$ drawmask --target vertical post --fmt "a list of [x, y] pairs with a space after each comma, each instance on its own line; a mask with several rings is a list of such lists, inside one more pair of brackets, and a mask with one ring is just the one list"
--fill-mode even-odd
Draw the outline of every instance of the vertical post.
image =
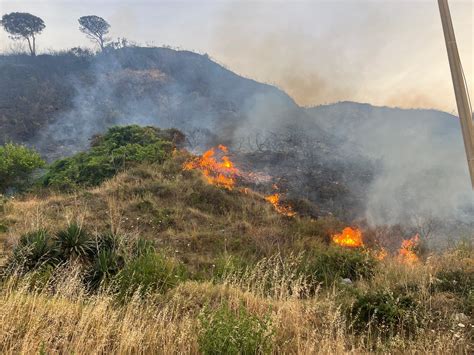
[[471, 108], [467, 91], [467, 86], [462, 69], [450, 12], [447, 0], [438, 0], [439, 7], [442, 23], [446, 45], [453, 83], [456, 99], [466, 153], [472, 186], [474, 190], [474, 129]]

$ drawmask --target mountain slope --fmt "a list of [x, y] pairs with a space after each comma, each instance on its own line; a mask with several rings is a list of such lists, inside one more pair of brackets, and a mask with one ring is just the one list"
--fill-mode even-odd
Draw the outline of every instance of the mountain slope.
[[432, 110], [404, 110], [346, 102], [306, 109], [297, 106], [291, 98], [279, 89], [241, 77], [217, 64], [204, 55], [164, 48], [129, 47], [110, 51], [93, 56], [72, 52], [54, 55], [44, 55], [33, 58], [26, 56], [0, 56], [0, 143], [11, 140], [34, 146], [50, 161], [87, 148], [91, 137], [114, 125], [136, 124], [178, 128], [186, 134], [188, 148], [199, 153], [213, 145], [227, 144], [236, 155], [236, 160], [247, 168], [271, 176], [291, 197], [305, 198], [320, 206], [316, 213], [334, 213], [347, 219], [366, 218], [376, 224], [408, 222], [419, 215], [425, 218], [458, 219], [473, 223], [473, 197], [469, 187], [459, 126], [454, 116]]

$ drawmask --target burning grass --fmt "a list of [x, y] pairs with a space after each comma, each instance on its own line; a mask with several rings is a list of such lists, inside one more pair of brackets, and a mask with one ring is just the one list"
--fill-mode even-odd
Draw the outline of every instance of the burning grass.
[[277, 193], [275, 193], [267, 196], [266, 195], [265, 200], [271, 203], [277, 212], [285, 216], [292, 217], [296, 215], [296, 212], [294, 212], [291, 206], [282, 204], [281, 199], [281, 194]]
[[222, 187], [231, 190], [235, 187], [236, 179], [239, 175], [239, 171], [230, 159], [228, 155], [228, 148], [223, 145], [219, 145], [218, 147], [212, 148], [204, 153], [200, 156], [186, 162], [184, 165], [184, 170], [192, 170], [196, 169], [202, 171], [206, 181], [210, 184]]
[[420, 240], [419, 236], [418, 234], [413, 237], [409, 239], [405, 240], [402, 241], [401, 246], [399, 250], [399, 257], [402, 262], [409, 264], [413, 264], [419, 262], [419, 258], [417, 254], [417, 250], [419, 246]]
[[333, 235], [332, 238], [333, 242], [339, 245], [346, 247], [363, 247], [362, 233], [358, 228], [345, 227], [341, 233]]
[[[222, 187], [228, 190], [232, 190], [236, 187], [237, 181], [239, 178], [251, 181], [258, 181], [262, 180], [259, 174], [251, 172], [244, 173], [238, 169], [229, 157], [229, 151], [227, 147], [222, 144], [205, 152], [201, 155], [185, 162], [183, 166], [183, 170], [200, 170], [208, 183], [215, 186]], [[263, 197], [267, 202], [271, 203], [276, 211], [281, 214], [288, 217], [292, 217], [296, 215], [291, 206], [281, 203], [281, 193], [274, 193]], [[240, 190], [243, 194], [248, 194], [250, 188], [246, 187]], [[273, 189], [278, 189], [277, 185], [273, 184]]]

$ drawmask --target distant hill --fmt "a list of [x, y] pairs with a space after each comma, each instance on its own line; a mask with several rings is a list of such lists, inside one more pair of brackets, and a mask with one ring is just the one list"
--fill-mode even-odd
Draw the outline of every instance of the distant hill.
[[461, 218], [469, 222], [474, 220], [470, 208], [474, 203], [468, 182], [459, 124], [454, 116], [434, 110], [404, 110], [347, 102], [311, 108], [301, 108], [285, 93], [277, 88], [242, 77], [214, 62], [206, 55], [163, 48], [128, 47], [91, 56], [75, 52], [33, 57], [20, 55], [0, 57], [0, 143], [11, 140], [34, 146], [50, 160], [86, 149], [91, 137], [114, 125], [135, 124], [178, 128], [186, 134], [188, 148], [198, 152], [220, 143], [229, 145], [240, 165], [272, 176], [291, 197], [307, 199], [318, 205], [317, 214], [334, 213], [348, 219], [367, 218], [374, 223], [396, 223], [414, 218], [418, 215], [439, 218]]
[[[92, 134], [101, 132], [110, 125], [124, 123], [151, 123], [162, 126], [175, 126], [187, 130], [200, 129], [224, 136], [225, 131], [235, 126], [235, 122], [249, 119], [250, 110], [258, 109], [260, 101], [271, 102], [275, 108], [271, 114], [278, 116], [298, 113], [299, 109], [289, 96], [274, 87], [243, 78], [215, 63], [205, 56], [186, 51], [179, 51], [163, 48], [141, 48], [135, 47], [111, 51], [94, 56], [79, 56], [69, 53], [54, 55], [41, 55], [34, 58], [22, 55], [0, 57], [0, 128], [2, 141], [11, 140], [27, 142], [46, 143], [49, 147], [40, 144], [40, 148], [54, 155], [57, 149], [51, 142], [68, 142], [68, 146], [82, 145]], [[46, 142], [41, 142], [41, 138], [49, 133], [44, 130], [53, 124], [54, 129], [53, 136], [48, 136]], [[271, 117], [276, 120], [283, 117]]]
[[370, 105], [351, 102], [341, 102], [335, 104], [315, 107], [306, 110], [314, 119], [316, 124], [335, 135], [340, 143], [341, 154], [349, 158], [354, 147], [358, 148], [363, 156], [379, 163], [377, 177], [367, 191], [367, 200], [368, 217], [376, 223], [387, 222], [396, 223], [403, 220], [420, 218], [420, 216], [440, 216], [474, 221], [472, 209], [474, 199], [470, 186], [468, 173], [459, 121], [455, 116], [435, 110], [423, 110], [376, 107]]

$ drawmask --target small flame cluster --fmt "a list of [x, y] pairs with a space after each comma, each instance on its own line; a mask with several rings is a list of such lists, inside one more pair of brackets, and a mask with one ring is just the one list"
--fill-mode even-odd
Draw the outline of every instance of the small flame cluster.
[[332, 238], [333, 242], [339, 245], [346, 247], [363, 247], [362, 233], [358, 228], [345, 227], [341, 233], [333, 235]]
[[291, 206], [287, 205], [283, 205], [280, 200], [282, 194], [278, 193], [274, 193], [274, 194], [266, 196], [265, 200], [271, 203], [276, 211], [281, 214], [290, 217], [295, 216], [296, 214], [291, 207]]
[[406, 263], [407, 264], [413, 264], [418, 263], [419, 259], [416, 253], [416, 250], [419, 244], [420, 240], [419, 236], [417, 233], [415, 236], [409, 239], [405, 240], [402, 241], [401, 248], [399, 249], [399, 253], [398, 255], [402, 262]]
[[[362, 233], [358, 228], [347, 227], [340, 233], [332, 235], [332, 240], [334, 243], [344, 247], [355, 248], [362, 247], [364, 246]], [[420, 242], [419, 234], [418, 234], [413, 237], [402, 241], [400, 249], [398, 251], [398, 260], [403, 263], [412, 265], [420, 261], [417, 253], [417, 249]], [[387, 249], [381, 248], [378, 250], [371, 250], [372, 255], [378, 260], [382, 260], [386, 258], [388, 254]]]
[[231, 190], [235, 187], [236, 179], [240, 173], [238, 169], [234, 165], [228, 156], [228, 149], [225, 145], [220, 145], [216, 148], [212, 148], [204, 153], [203, 155], [185, 163], [184, 166], [184, 170], [192, 170], [196, 169], [201, 170], [208, 183]]
[[[183, 165], [184, 170], [200, 170], [209, 184], [222, 187], [232, 191], [235, 187], [237, 178], [243, 176], [242, 172], [238, 170], [228, 156], [229, 151], [227, 147], [222, 144], [203, 153], [202, 156], [194, 158]], [[290, 206], [281, 203], [281, 193], [275, 193], [264, 197], [266, 201], [270, 202], [274, 207], [276, 211], [283, 215], [291, 217], [297, 215]], [[255, 180], [260, 182], [272, 179], [266, 175], [254, 173], [245, 174], [247, 179]], [[248, 194], [248, 188], [243, 188], [241, 192]], [[275, 184], [272, 188], [279, 189]]]

